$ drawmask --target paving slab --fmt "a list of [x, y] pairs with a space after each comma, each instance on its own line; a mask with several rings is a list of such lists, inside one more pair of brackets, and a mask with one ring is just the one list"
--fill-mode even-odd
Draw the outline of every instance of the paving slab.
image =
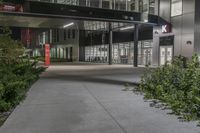
[[33, 85], [27, 95], [27, 97], [14, 111], [0, 129], [0, 133], [200, 133], [200, 128], [196, 126], [196, 122], [180, 122], [175, 115], [167, 115], [168, 111], [150, 107], [149, 102], [145, 102], [142, 95], [137, 95], [129, 91], [123, 91], [125, 83], [130, 83], [139, 82], [141, 76], [144, 72], [144, 68], [133, 68], [132, 66], [124, 65], [115, 65], [111, 66], [107, 65], [83, 64], [61, 64], [57, 65], [53, 65], [48, 68], [46, 72], [42, 74], [40, 79]]

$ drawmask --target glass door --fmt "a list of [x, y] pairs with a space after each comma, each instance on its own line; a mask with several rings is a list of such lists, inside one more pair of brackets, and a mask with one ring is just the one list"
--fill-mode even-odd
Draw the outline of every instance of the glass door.
[[160, 46], [160, 65], [164, 65], [166, 63], [170, 63], [172, 61], [173, 53], [173, 46]]
[[143, 56], [144, 54], [143, 59], [143, 64], [146, 65], [151, 65], [152, 59], [151, 54], [152, 56], [152, 49], [150, 48], [145, 49], [143, 51]]

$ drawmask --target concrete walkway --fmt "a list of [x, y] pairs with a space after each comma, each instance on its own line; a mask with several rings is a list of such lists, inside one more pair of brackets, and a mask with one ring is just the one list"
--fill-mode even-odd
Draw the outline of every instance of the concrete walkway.
[[132, 68], [132, 66], [124, 66], [116, 65], [112, 66], [102, 65], [80, 65], [57, 65], [51, 66], [31, 88], [25, 101], [17, 107], [0, 129], [0, 133], [200, 133], [200, 128], [196, 127], [196, 123], [179, 122], [176, 116], [165, 114], [168, 112], [162, 110], [150, 107], [148, 102], [144, 102], [142, 96], [136, 95], [129, 91], [127, 92], [122, 91], [126, 83], [132, 84], [133, 81], [138, 82], [144, 70], [143, 68]]

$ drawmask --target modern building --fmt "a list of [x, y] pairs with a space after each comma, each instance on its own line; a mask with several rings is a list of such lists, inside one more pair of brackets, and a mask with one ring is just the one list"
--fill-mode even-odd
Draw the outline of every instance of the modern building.
[[199, 25], [200, 21], [200, 1], [198, 0], [22, 0], [16, 1], [8, 0], [0, 5], [0, 12], [2, 13], [0, 17], [0, 26], [10, 26], [13, 31], [13, 38], [20, 39], [29, 50], [31, 56], [44, 56], [44, 44], [49, 43], [51, 47], [51, 56], [52, 60], [67, 61], [73, 61], [90, 62], [116, 64], [134, 64], [134, 66], [143, 65], [149, 65], [158, 66], [171, 61], [174, 56], [182, 55], [190, 58], [194, 52], [200, 54], [200, 27]]

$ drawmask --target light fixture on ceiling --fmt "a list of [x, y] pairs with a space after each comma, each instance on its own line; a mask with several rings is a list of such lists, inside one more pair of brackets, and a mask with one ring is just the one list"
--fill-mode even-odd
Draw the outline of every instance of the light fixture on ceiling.
[[68, 24], [67, 24], [62, 27], [65, 28], [66, 28], [71, 26], [75, 24], [73, 22]]
[[133, 26], [130, 26], [126, 27], [120, 28], [121, 31], [126, 30], [133, 29], [135, 27]]

